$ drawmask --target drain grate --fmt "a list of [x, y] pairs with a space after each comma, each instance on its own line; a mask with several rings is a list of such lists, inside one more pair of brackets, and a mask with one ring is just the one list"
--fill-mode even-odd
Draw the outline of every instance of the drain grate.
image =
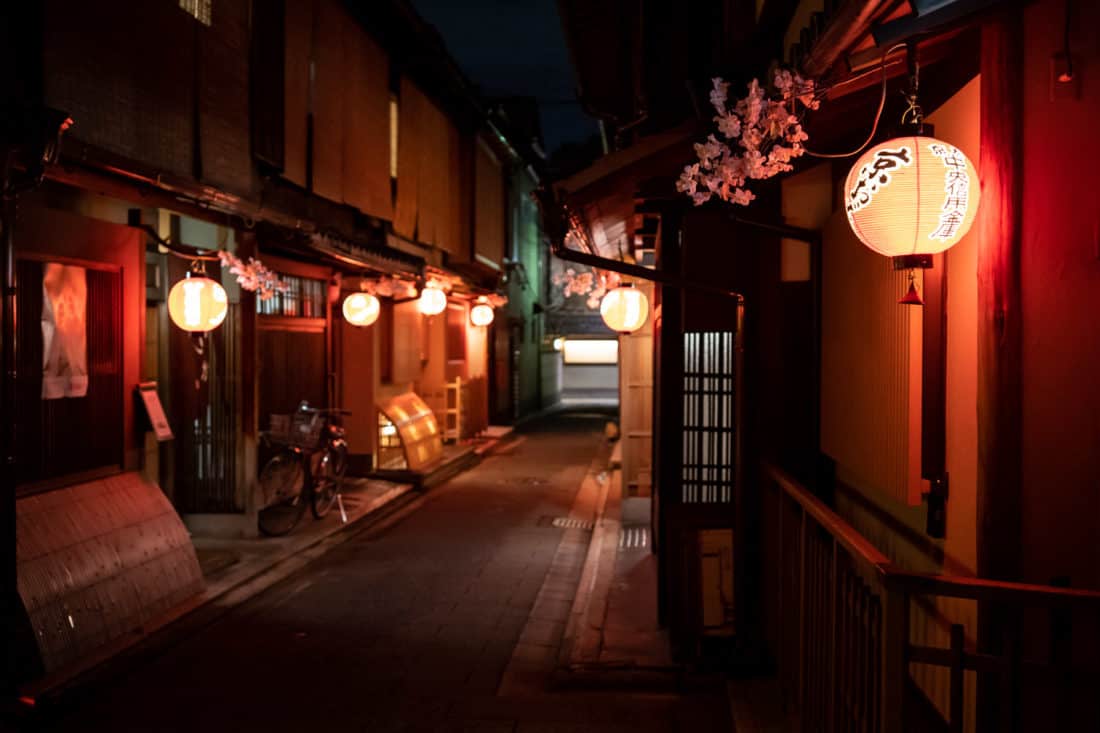
[[643, 527], [623, 527], [619, 536], [619, 545], [620, 549], [636, 548], [643, 548], [649, 546], [649, 528]]
[[594, 522], [568, 517], [553, 517], [544, 515], [539, 518], [537, 525], [541, 527], [552, 527], [564, 529], [573, 529], [592, 530]]

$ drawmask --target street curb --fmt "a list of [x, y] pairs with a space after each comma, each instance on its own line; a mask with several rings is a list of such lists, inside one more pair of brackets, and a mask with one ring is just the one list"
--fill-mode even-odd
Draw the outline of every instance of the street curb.
[[630, 689], [656, 692], [711, 688], [716, 684], [712, 676], [696, 674], [681, 665], [659, 666], [599, 661], [608, 602], [618, 551], [623, 493], [621, 469], [612, 468], [610, 479], [604, 484], [593, 532], [567, 624], [550, 681], [554, 689]]
[[[618, 516], [608, 517], [609, 499], [612, 509], [618, 509], [618, 500], [610, 494], [611, 483], [615, 480], [614, 473], [601, 486], [594, 519], [593, 529], [577, 588], [559, 649], [555, 673], [556, 679], [560, 670], [571, 668], [581, 660], [584, 648], [595, 643], [598, 655], [599, 631], [603, 624], [593, 624], [589, 619], [594, 615], [601, 621], [606, 610], [606, 594], [608, 583], [603, 583], [601, 588], [596, 587], [601, 579], [601, 566], [604, 562], [603, 547], [606, 542], [616, 543], [620, 524]], [[593, 600], [600, 606], [593, 610]]]

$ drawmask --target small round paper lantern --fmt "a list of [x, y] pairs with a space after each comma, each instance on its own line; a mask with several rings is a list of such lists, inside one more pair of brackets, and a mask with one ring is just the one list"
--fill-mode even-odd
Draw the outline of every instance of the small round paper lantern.
[[600, 310], [601, 315], [608, 327], [620, 333], [627, 334], [636, 331], [645, 324], [648, 314], [648, 299], [642, 291], [632, 287], [617, 287], [606, 293], [601, 301]]
[[174, 324], [187, 332], [207, 332], [219, 326], [226, 317], [228, 306], [227, 293], [218, 282], [203, 276], [193, 277], [189, 274], [186, 278], [176, 283], [169, 292], [168, 301], [169, 315]]
[[427, 286], [422, 291], [418, 302], [418, 306], [421, 313], [428, 316], [433, 316], [443, 312], [447, 304], [447, 297], [445, 292], [437, 287]]
[[342, 309], [344, 317], [349, 324], [364, 327], [371, 325], [378, 320], [380, 313], [380, 302], [377, 297], [370, 293], [358, 292], [346, 296], [343, 302]]
[[946, 142], [928, 136], [907, 136], [892, 139], [874, 146], [855, 163], [847, 177], [845, 189], [845, 206], [849, 222], [857, 237], [874, 252], [890, 257], [939, 254], [954, 245], [966, 234], [974, 220], [980, 200], [980, 182], [974, 166], [962, 151]]
[[494, 319], [494, 311], [492, 307], [485, 303], [478, 303], [473, 306], [470, 312], [470, 321], [472, 325], [479, 327], [485, 327], [491, 324]]

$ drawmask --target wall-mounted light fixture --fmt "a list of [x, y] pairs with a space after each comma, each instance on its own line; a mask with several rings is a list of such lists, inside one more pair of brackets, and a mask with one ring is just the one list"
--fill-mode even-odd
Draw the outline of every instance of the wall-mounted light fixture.
[[601, 316], [608, 327], [622, 334], [629, 334], [641, 328], [645, 323], [648, 316], [648, 299], [642, 291], [632, 286], [620, 286], [607, 292], [601, 301], [600, 308]]
[[483, 295], [476, 304], [470, 309], [470, 320], [471, 324], [477, 327], [487, 327], [493, 322], [495, 314], [493, 308], [488, 301]]
[[381, 303], [376, 296], [368, 292], [359, 292], [350, 294], [343, 299], [342, 310], [345, 320], [352, 325], [363, 327], [370, 326], [378, 320], [381, 309]]
[[911, 270], [909, 290], [898, 303], [924, 305], [917, 291], [913, 269], [932, 267], [932, 256], [950, 248], [968, 232], [976, 216], [980, 198], [980, 183], [975, 168], [964, 152], [955, 146], [931, 136], [931, 129], [923, 124], [923, 114], [918, 101], [919, 69], [914, 45], [909, 45], [910, 84], [907, 96], [909, 105], [901, 120], [902, 127], [909, 133], [872, 146], [854, 164], [847, 177], [845, 187], [845, 209], [851, 228], [862, 243], [877, 253], [893, 258], [895, 270]]
[[225, 319], [228, 308], [228, 300], [225, 289], [217, 282], [207, 277], [200, 266], [172, 287], [168, 296], [168, 309], [170, 318], [177, 327], [190, 332], [207, 332], [219, 326]]
[[421, 292], [418, 304], [419, 311], [426, 316], [432, 316], [437, 315], [443, 312], [447, 305], [447, 296], [443, 289], [435, 282], [429, 281], [424, 287]]

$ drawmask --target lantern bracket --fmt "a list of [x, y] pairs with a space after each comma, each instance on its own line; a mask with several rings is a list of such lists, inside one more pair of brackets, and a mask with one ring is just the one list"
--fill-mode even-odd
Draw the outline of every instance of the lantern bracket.
[[904, 94], [909, 105], [902, 115], [901, 125], [911, 125], [920, 129], [923, 122], [923, 111], [919, 103], [919, 92], [920, 68], [916, 41], [911, 40], [906, 43], [906, 56], [909, 81], [909, 86]]
[[922, 253], [898, 256], [892, 258], [894, 271], [917, 269], [931, 269], [933, 266], [933, 259], [931, 254]]

